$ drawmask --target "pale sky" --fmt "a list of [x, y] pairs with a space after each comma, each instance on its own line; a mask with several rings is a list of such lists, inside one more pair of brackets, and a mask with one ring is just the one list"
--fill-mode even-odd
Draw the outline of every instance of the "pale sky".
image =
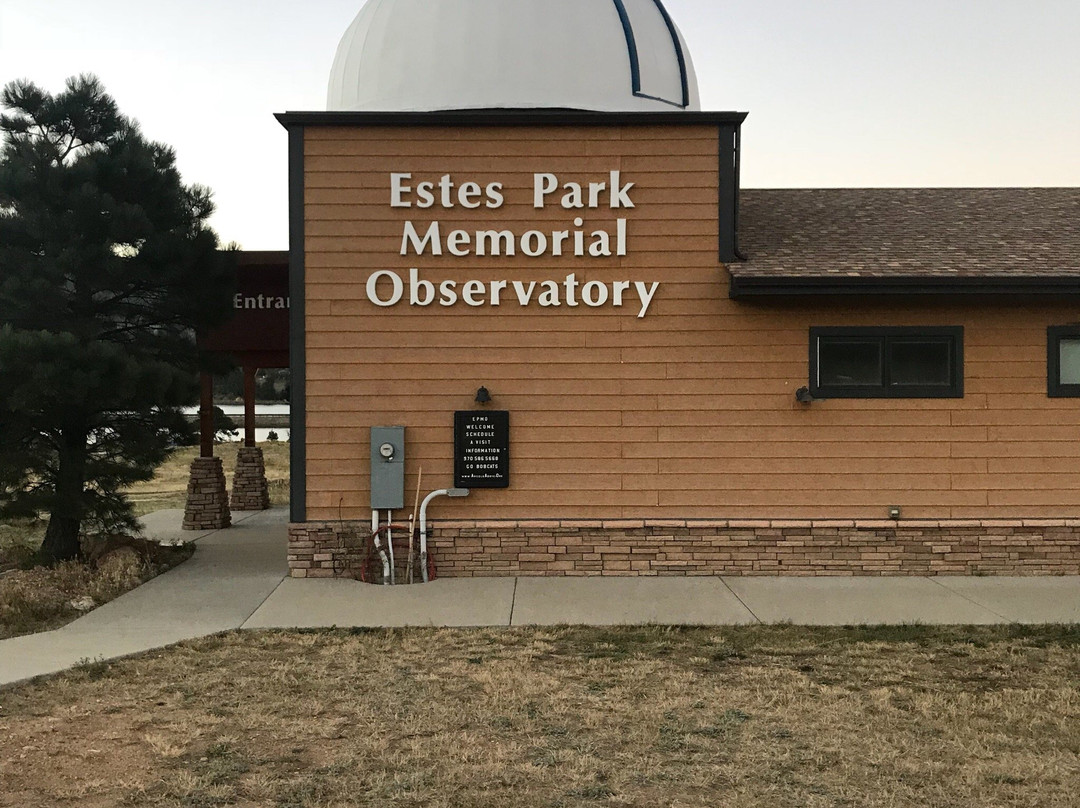
[[[744, 129], [743, 187], [1020, 186], [1080, 186], [1080, 1], [1066, 0], [664, 0], [685, 37], [697, 69], [703, 110], [751, 112]], [[223, 242], [236, 241], [247, 250], [287, 248], [286, 133], [272, 117], [274, 112], [325, 109], [326, 84], [337, 45], [363, 0], [187, 0], [168, 4], [153, 0], [0, 0], [0, 83], [27, 77], [55, 93], [66, 77], [83, 71], [97, 74], [128, 116], [138, 119], [147, 135], [174, 146], [185, 180], [212, 187], [218, 209], [212, 222]]]

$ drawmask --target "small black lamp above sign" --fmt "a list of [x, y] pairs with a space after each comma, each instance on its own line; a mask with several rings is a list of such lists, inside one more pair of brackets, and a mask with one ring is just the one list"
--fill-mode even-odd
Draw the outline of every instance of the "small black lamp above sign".
[[482, 386], [477, 390], [475, 401], [477, 403], [483, 405], [490, 403], [492, 399], [490, 394], [486, 387]]

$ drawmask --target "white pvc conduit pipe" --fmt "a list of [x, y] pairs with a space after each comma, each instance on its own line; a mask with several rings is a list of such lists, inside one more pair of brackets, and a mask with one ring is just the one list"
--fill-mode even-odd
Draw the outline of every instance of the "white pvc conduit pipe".
[[383, 585], [386, 586], [390, 585], [391, 577], [391, 567], [388, 556], [381, 546], [379, 535], [380, 525], [380, 513], [376, 510], [372, 510], [372, 521], [373, 543], [382, 561], [383, 567]]
[[386, 535], [387, 547], [389, 555], [390, 579], [390, 585], [396, 584], [396, 567], [394, 555], [392, 524], [392, 510], [386, 511]]
[[427, 542], [427, 507], [432, 500], [440, 496], [457, 497], [467, 497], [471, 490], [455, 488], [453, 489], [440, 489], [432, 492], [423, 500], [420, 510], [420, 560], [422, 579], [425, 584], [429, 581]]

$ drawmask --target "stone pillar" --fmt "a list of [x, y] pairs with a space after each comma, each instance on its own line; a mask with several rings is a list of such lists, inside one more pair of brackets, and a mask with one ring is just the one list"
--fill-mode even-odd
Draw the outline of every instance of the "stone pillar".
[[239, 449], [233, 480], [231, 506], [233, 510], [242, 511], [266, 510], [270, 507], [268, 487], [265, 472], [263, 449], [252, 446], [244, 446]]
[[201, 457], [194, 460], [191, 467], [183, 526], [184, 530], [199, 530], [222, 529], [231, 526], [231, 521], [225, 477], [221, 459], [213, 457]]

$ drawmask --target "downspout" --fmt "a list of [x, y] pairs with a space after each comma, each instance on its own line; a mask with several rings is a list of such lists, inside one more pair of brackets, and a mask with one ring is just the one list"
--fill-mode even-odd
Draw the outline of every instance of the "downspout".
[[720, 125], [718, 133], [719, 141], [719, 183], [718, 187], [719, 237], [719, 260], [726, 265], [738, 261], [745, 261], [746, 257], [739, 248], [738, 237], [741, 188], [741, 123]]

